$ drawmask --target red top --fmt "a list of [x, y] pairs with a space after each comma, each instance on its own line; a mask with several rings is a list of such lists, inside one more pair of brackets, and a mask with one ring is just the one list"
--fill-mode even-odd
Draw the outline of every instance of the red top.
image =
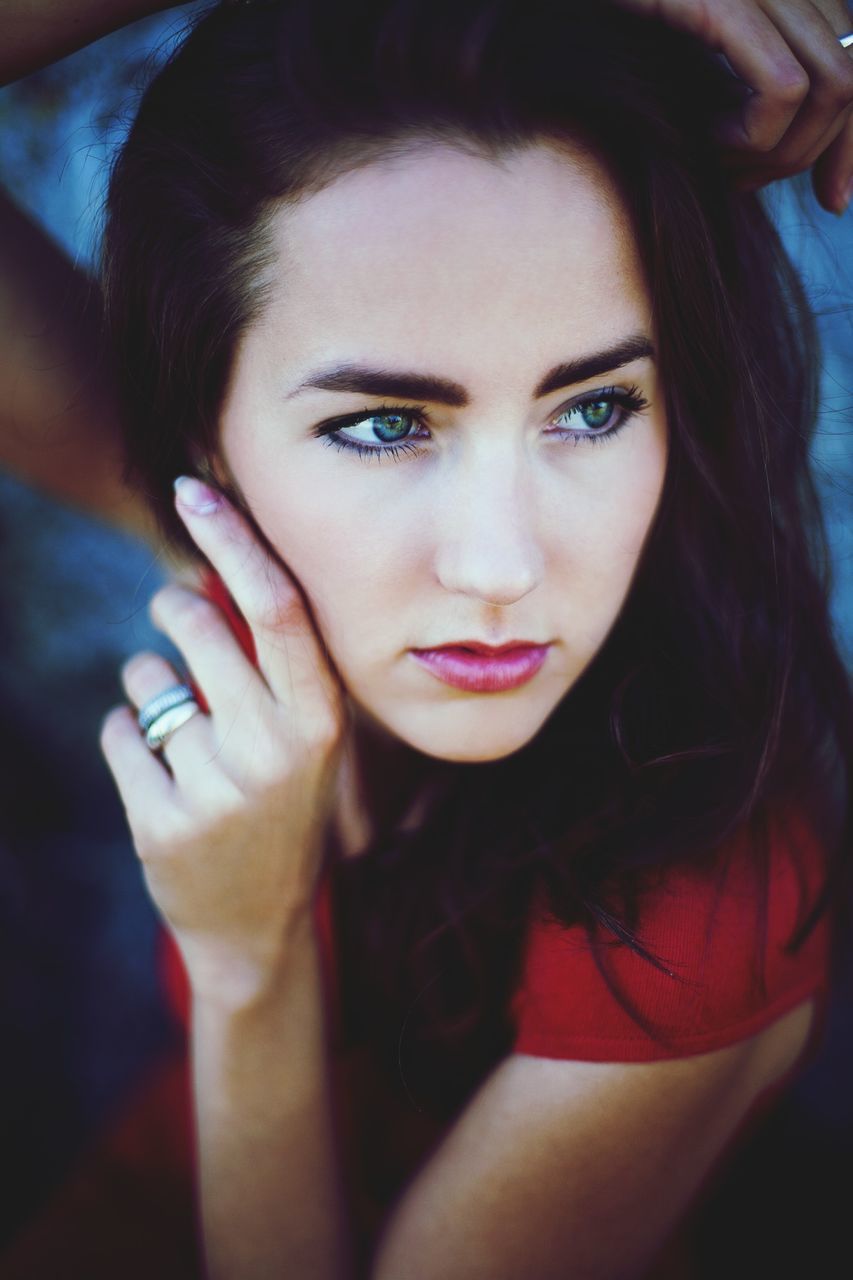
[[625, 947], [613, 947], [612, 935], [603, 936], [598, 946], [612, 976], [654, 1028], [644, 1031], [608, 992], [583, 929], [538, 920], [528, 938], [523, 979], [512, 1005], [517, 1024], [515, 1051], [549, 1057], [605, 1061], [647, 1061], [707, 1052], [751, 1036], [808, 997], [816, 994], [821, 1011], [827, 994], [829, 927], [825, 916], [794, 956], [782, 950], [804, 912], [801, 891], [810, 905], [822, 881], [823, 853], [807, 824], [794, 811], [777, 819], [771, 834], [767, 880], [767, 930], [763, 954], [765, 990], [760, 987], [762, 952], [758, 907], [763, 891], [749, 851], [749, 833], [743, 829], [726, 847], [726, 867], [703, 871], [689, 865], [668, 870], [661, 888], [644, 902], [639, 925], [641, 941], [667, 965], [665, 973]]
[[[605, 1061], [646, 1061], [706, 1052], [752, 1035], [808, 997], [816, 994], [821, 1012], [827, 995], [829, 927], [825, 916], [794, 957], [781, 950], [801, 916], [803, 902], [812, 902], [823, 877], [823, 852], [808, 824], [794, 809], [777, 816], [771, 835], [767, 876], [767, 922], [763, 953], [765, 990], [760, 985], [762, 950], [756, 904], [764, 894], [748, 849], [749, 833], [744, 828], [720, 854], [727, 871], [721, 881], [719, 862], [706, 870], [690, 865], [669, 869], [659, 890], [645, 899], [639, 929], [641, 942], [665, 963], [665, 973], [626, 947], [614, 947], [612, 935], [606, 933], [595, 945], [612, 979], [654, 1026], [645, 1032], [613, 996], [598, 968], [582, 925], [568, 928], [536, 911], [527, 944], [522, 981], [510, 1007], [518, 1028], [513, 1051], [549, 1057]], [[256, 660], [251, 632], [217, 574], [207, 573], [207, 595], [221, 607], [246, 654]], [[332, 945], [328, 877], [321, 884], [319, 911], [327, 947]]]
[[[644, 899], [638, 929], [641, 941], [666, 965], [665, 973], [607, 936], [595, 943], [610, 981], [654, 1027], [643, 1030], [621, 1006], [597, 965], [582, 927], [565, 928], [534, 910], [526, 943], [522, 979], [511, 1001], [516, 1052], [556, 1058], [635, 1062], [706, 1052], [751, 1036], [808, 997], [816, 996], [817, 1014], [800, 1071], [821, 1045], [827, 994], [829, 927], [825, 916], [794, 957], [781, 950], [800, 915], [800, 887], [810, 903], [822, 872], [822, 852], [805, 823], [792, 813], [779, 818], [772, 833], [768, 873], [767, 930], [762, 946], [755, 903], [759, 889], [743, 833], [725, 849], [726, 877], [687, 866], [668, 870], [660, 888]], [[82, 1163], [79, 1171], [1, 1261], [0, 1280], [55, 1274], [92, 1280], [115, 1276], [189, 1280], [194, 1273], [187, 1259], [193, 1227], [189, 1089], [185, 1057], [179, 1057], [154, 1075]], [[323, 953], [331, 1043], [337, 1046], [332, 1068], [345, 1171], [351, 1190], [354, 1220], [362, 1241], [370, 1241], [387, 1206], [374, 1193], [370, 1162], [381, 1162], [385, 1181], [390, 1167], [403, 1182], [441, 1134], [433, 1121], [381, 1090], [365, 1048], [346, 1048], [339, 1033], [338, 966], [358, 959], [337, 956], [329, 871], [320, 882], [316, 918]], [[176, 1015], [185, 1023], [189, 994], [178, 953], [165, 930], [162, 936], [163, 977]], [[246, 652], [254, 658], [252, 639], [217, 577], [210, 576], [207, 592], [225, 611]], [[752, 1108], [756, 1114], [788, 1083], [786, 1078]], [[765, 987], [757, 981], [763, 954]]]

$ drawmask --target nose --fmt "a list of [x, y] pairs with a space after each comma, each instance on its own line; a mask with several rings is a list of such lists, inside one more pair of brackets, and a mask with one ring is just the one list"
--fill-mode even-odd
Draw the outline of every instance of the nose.
[[479, 598], [493, 605], [511, 605], [530, 593], [541, 581], [545, 559], [536, 533], [537, 525], [536, 496], [529, 466], [525, 463], [522, 449], [511, 447], [500, 449], [494, 446], [458, 466], [452, 481], [445, 474], [444, 499], [436, 513], [436, 575], [446, 591]]

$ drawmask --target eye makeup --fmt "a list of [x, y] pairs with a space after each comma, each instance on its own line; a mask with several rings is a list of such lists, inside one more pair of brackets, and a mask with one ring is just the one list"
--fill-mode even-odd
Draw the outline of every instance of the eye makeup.
[[[606, 387], [586, 393], [557, 410], [556, 418], [578, 416], [588, 426], [587, 430], [559, 428], [552, 434], [576, 447], [601, 444], [611, 440], [637, 415], [646, 410], [650, 405], [635, 385], [625, 389]], [[425, 451], [418, 442], [423, 436], [374, 445], [346, 438], [342, 432], [365, 423], [377, 423], [383, 420], [396, 422], [398, 428], [414, 422], [425, 428], [430, 421], [425, 405], [415, 407], [403, 405], [384, 404], [326, 421], [314, 428], [312, 434], [326, 445], [354, 453], [365, 460], [373, 457], [378, 461], [385, 456], [398, 457], [405, 453], [417, 455]], [[610, 406], [603, 424], [595, 421], [590, 424], [584, 414], [591, 414], [594, 420], [597, 412]]]

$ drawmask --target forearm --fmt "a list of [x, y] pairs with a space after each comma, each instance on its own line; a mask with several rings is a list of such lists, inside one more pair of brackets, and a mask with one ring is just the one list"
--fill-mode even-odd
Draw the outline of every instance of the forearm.
[[[60, 499], [152, 542], [174, 563], [180, 563], [162, 543], [151, 509], [123, 480], [123, 454], [116, 395], [103, 344], [101, 301], [97, 285], [0, 189], [0, 466]], [[0, 10], [0, 84], [13, 80], [141, 17], [174, 6], [151, 0], [3, 0]]]
[[0, 466], [55, 497], [157, 544], [161, 542], [150, 507], [122, 480], [123, 455], [117, 400], [104, 346], [100, 296], [96, 283], [69, 260], [58, 246], [0, 188]]
[[202, 1230], [210, 1280], [296, 1280], [348, 1280], [353, 1275], [351, 1245], [332, 1109], [331, 1078], [319, 950], [308, 913], [292, 930], [281, 978], [256, 999], [227, 994], [217, 982], [217, 995], [195, 995], [192, 1024], [192, 1054]]
[[63, 57], [105, 35], [145, 16], [174, 7], [174, 3], [164, 3], [153, 0], [3, 0], [0, 16], [2, 35], [0, 42], [0, 84], [9, 83]]

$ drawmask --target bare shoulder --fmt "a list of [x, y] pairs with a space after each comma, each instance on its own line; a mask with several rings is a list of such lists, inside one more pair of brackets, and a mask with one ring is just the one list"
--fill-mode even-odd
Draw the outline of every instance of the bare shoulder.
[[378, 1279], [433, 1280], [612, 1280], [616, 1277], [643, 1277], [757, 1098], [794, 1068], [808, 1040], [814, 1001], [806, 1000], [751, 1037], [715, 1051], [677, 1059], [643, 1063], [587, 1062], [512, 1054], [497, 1065], [431, 1157], [408, 1185], [385, 1225], [372, 1276]]

